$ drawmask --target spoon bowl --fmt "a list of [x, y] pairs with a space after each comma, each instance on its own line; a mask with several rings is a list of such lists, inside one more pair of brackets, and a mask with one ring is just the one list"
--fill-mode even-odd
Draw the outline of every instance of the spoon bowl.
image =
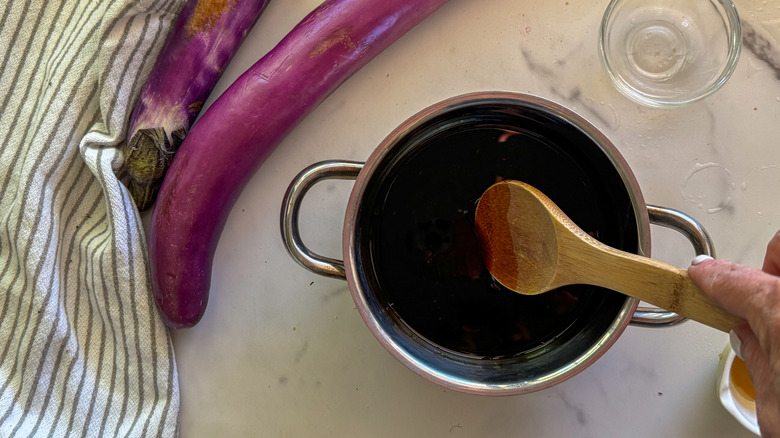
[[[486, 265], [498, 282], [511, 290], [526, 295], [535, 295], [551, 290], [556, 271], [558, 258], [557, 237], [553, 220], [542, 202], [537, 202], [532, 192], [525, 190], [514, 190], [514, 184], [505, 184], [501, 183], [494, 186], [481, 197], [477, 210], [477, 229], [482, 245]], [[508, 199], [524, 207], [510, 210], [512, 206]], [[494, 220], [493, 218], [506, 218], [506, 220]]]
[[715, 305], [691, 282], [686, 270], [655, 260], [615, 249], [596, 240], [581, 229], [543, 193], [528, 184], [517, 181], [508, 180], [492, 185], [481, 197], [477, 207], [475, 220], [486, 266], [495, 279], [508, 289], [526, 295], [540, 294], [569, 284], [588, 284], [612, 289], [726, 332], [730, 330], [742, 320]]

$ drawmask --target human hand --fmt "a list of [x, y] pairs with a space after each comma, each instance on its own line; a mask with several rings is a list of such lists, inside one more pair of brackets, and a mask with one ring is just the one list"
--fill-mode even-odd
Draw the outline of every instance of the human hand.
[[766, 438], [780, 438], [780, 231], [769, 241], [762, 269], [760, 270], [722, 260], [704, 259], [697, 258], [688, 270], [691, 279], [713, 302], [746, 321], [733, 328], [740, 345], [735, 346], [736, 353], [744, 360], [756, 390], [756, 403], [758, 423], [762, 436]]

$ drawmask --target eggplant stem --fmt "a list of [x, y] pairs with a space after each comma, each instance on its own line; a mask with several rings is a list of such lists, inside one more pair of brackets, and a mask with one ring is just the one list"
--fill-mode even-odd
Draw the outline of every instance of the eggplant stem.
[[164, 128], [146, 128], [138, 130], [126, 145], [125, 150], [125, 164], [128, 174], [128, 189], [140, 212], [145, 211], [153, 205], [165, 174], [172, 161], [175, 154], [182, 142], [186, 133], [185, 128], [178, 128], [172, 132], [170, 142]]

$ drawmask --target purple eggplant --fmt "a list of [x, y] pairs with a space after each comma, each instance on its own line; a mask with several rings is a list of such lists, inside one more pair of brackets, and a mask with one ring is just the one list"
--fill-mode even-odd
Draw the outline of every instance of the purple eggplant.
[[210, 286], [213, 255], [228, 215], [242, 189], [256, 170], [290, 131], [311, 111], [350, 76], [448, 0], [328, 0], [305, 17], [279, 44], [235, 81], [207, 110], [185, 139], [164, 180], [153, 212], [149, 244], [154, 295], [164, 320], [169, 327], [177, 328], [192, 327], [200, 320], [206, 307]]
[[177, 151], [208, 96], [230, 60], [270, 0], [188, 0], [181, 11], [170, 33], [144, 86], [130, 119], [127, 141], [124, 148], [128, 188], [139, 210], [143, 211], [152, 206], [165, 173]]

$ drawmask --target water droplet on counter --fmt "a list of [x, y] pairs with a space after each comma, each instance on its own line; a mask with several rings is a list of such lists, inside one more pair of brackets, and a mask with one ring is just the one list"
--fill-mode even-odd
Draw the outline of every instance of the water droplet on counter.
[[731, 203], [732, 198], [731, 194], [735, 189], [736, 186], [729, 170], [720, 164], [711, 162], [706, 163], [696, 163], [692, 169], [686, 174], [681, 190], [683, 197], [693, 203], [699, 208], [704, 210], [709, 214], [714, 214], [719, 212], [728, 207]]
[[780, 169], [779, 165], [762, 165], [755, 168], [748, 172], [745, 176], [746, 185], [750, 187], [751, 191], [745, 191], [740, 200], [740, 205], [753, 210], [757, 216], [768, 219], [772, 227], [775, 228], [778, 220], [780, 220], [780, 205], [775, 202], [767, 202], [767, 200], [780, 199]]
[[620, 126], [620, 120], [618, 112], [615, 110], [613, 105], [608, 103], [608, 107], [612, 113], [614, 118], [614, 123], [613, 128], [617, 130]]

